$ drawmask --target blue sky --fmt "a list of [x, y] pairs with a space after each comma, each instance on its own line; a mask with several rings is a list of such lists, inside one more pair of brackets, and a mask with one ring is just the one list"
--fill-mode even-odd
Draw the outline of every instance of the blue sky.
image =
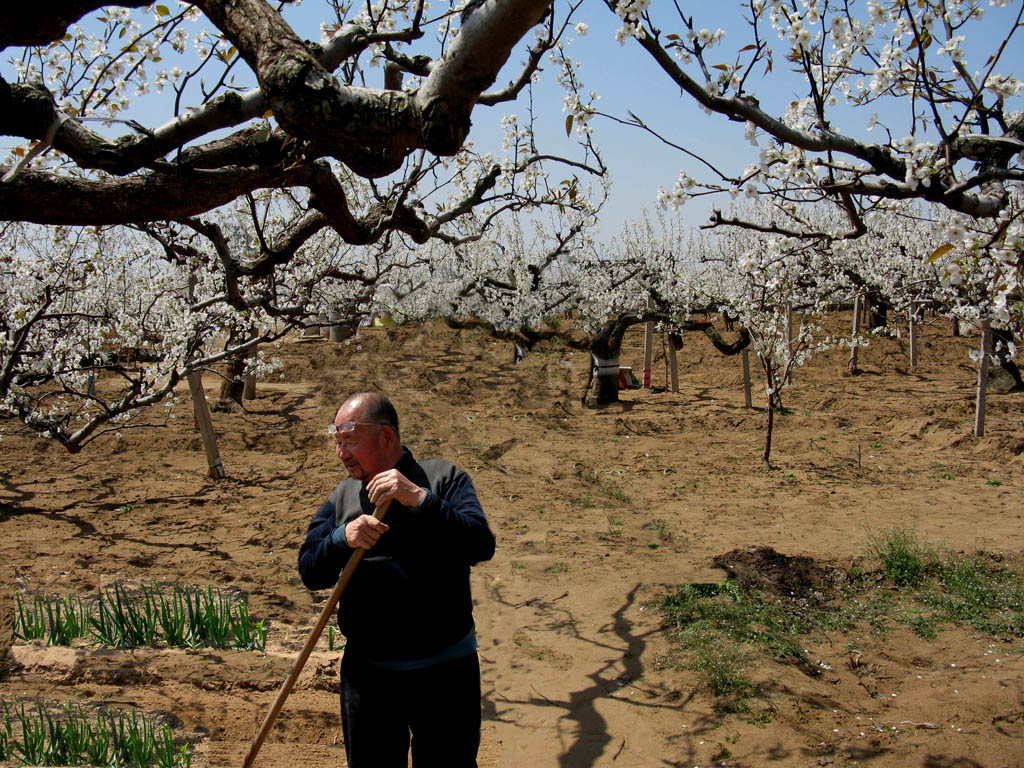
[[[634, 40], [620, 46], [613, 36], [620, 22], [599, 0], [585, 0], [578, 19], [590, 25], [586, 36], [575, 35], [568, 53], [584, 63], [580, 74], [586, 88], [600, 94], [597, 108], [625, 119], [630, 110], [668, 138], [691, 149], [729, 173], [737, 174], [756, 157], [757, 150], [743, 139], [743, 126], [717, 116], [708, 116], [674, 86]], [[653, 209], [659, 186], [670, 188], [682, 167], [697, 176], [697, 162], [640, 131], [598, 117], [594, 122], [595, 138], [612, 177], [612, 195], [601, 216], [601, 237], [606, 239], [619, 233], [624, 220], [637, 217], [643, 205]], [[542, 149], [557, 152], [567, 148], [561, 90], [554, 81], [555, 66], [545, 61], [545, 77], [533, 92], [536, 127]], [[768, 113], [781, 115], [790, 101], [801, 96], [801, 81], [786, 70], [785, 45], [776, 38], [769, 41], [775, 48], [775, 69], [766, 79], [757, 74], [748, 81], [748, 90], [755, 92]], [[713, 60], [728, 61], [749, 39], [734, 3], [686, 4], [698, 28], [726, 29], [726, 38]], [[988, 8], [984, 23], [970, 35], [966, 43], [971, 71], [981, 67], [996, 35], [1002, 34], [1022, 2], [1017, 0], [1004, 9]], [[526, 116], [526, 104], [522, 96], [519, 102], [491, 108], [480, 107], [474, 112], [472, 137], [480, 151], [500, 151], [500, 120], [505, 111]], [[318, 40], [322, 5], [314, 0], [307, 0], [298, 8], [287, 8], [286, 16], [302, 36]], [[164, 96], [151, 95], [132, 104], [141, 123], [156, 126], [173, 117], [167, 90]], [[878, 141], [885, 137], [862, 131], [873, 109], [840, 116], [841, 127], [862, 138]], [[1024, 76], [1024, 36], [1011, 46], [999, 70]], [[693, 225], [705, 222], [711, 205], [706, 201], [693, 201], [684, 210], [684, 219]], [[897, 137], [909, 132], [906, 119], [896, 119], [901, 106], [895, 103], [883, 117], [891, 122]], [[518, 71], [521, 56], [515, 52], [499, 83]], [[663, 19], [663, 33], [682, 32], [681, 24], [671, 28], [672, 15]], [[8, 78], [12, 74], [6, 62], [13, 51], [6, 51], [0, 68]], [[9, 147], [15, 142], [2, 137], [0, 146]], [[661, 14], [672, 6], [654, 3]], [[714, 205], [725, 206], [728, 200], [716, 200]], [[1024, 108], [1019, 98], [1016, 109]]]

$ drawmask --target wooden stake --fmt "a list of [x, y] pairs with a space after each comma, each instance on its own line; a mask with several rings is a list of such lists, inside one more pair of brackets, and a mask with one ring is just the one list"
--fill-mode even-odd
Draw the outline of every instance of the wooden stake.
[[[642, 380], [642, 386], [646, 389], [651, 387], [651, 371], [653, 351], [653, 321], [648, 321], [645, 325], [644, 350], [644, 358]], [[648, 309], [654, 309], [654, 303], [653, 298], [648, 298]]]
[[679, 393], [677, 352], [675, 346], [670, 339], [668, 346], [668, 351], [670, 364], [671, 390], [674, 393]]
[[[792, 306], [787, 303], [786, 308], [786, 324], [785, 328], [786, 338], [786, 346], [788, 353], [788, 359], [791, 360], [793, 355], [793, 315]], [[786, 374], [784, 380], [785, 385], [791, 384], [791, 375], [792, 367], [787, 360]]]
[[986, 395], [989, 361], [992, 345], [992, 334], [989, 320], [984, 320], [981, 325], [982, 335], [981, 351], [982, 355], [979, 362], [976, 403], [976, 415], [974, 433], [976, 437], [983, 437], [985, 429]]
[[208, 464], [210, 477], [214, 479], [223, 479], [226, 474], [220, 458], [209, 409], [202, 383], [200, 371], [192, 371], [187, 377], [189, 388], [193, 403], [195, 420], [200, 430]]
[[[243, 768], [250, 768], [301, 672], [308, 658], [323, 632], [354, 572], [367, 550], [356, 549], [351, 555], [324, 607], [310, 635], [290, 671], [251, 745], [243, 763]], [[390, 504], [389, 499], [376, 506], [374, 517], [382, 521]]]
[[910, 366], [915, 367], [918, 361], [917, 338], [917, 305], [912, 301], [910, 310], [909, 319]]
[[749, 357], [749, 349], [743, 349], [741, 353], [742, 357], [745, 405], [748, 409], [752, 407], [750, 370]]
[[851, 354], [848, 365], [848, 369], [851, 374], [855, 374], [859, 372], [858, 363], [859, 337], [861, 329], [862, 315], [862, 308], [863, 302], [862, 297], [859, 293], [855, 298], [853, 314], [853, 321]]

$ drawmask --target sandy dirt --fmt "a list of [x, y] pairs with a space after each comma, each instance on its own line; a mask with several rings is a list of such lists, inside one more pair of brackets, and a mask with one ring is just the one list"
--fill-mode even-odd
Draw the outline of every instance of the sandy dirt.
[[[656, 601], [675, 584], [724, 580], [713, 559], [732, 550], [764, 547], [840, 569], [865, 560], [869, 535], [898, 526], [915, 527], [921, 538], [959, 552], [986, 551], [1020, 567], [1024, 543], [1024, 394], [991, 393], [985, 438], [972, 437], [975, 372], [967, 353], [978, 337], [954, 338], [944, 321], [923, 328], [920, 365], [910, 369], [905, 338], [877, 340], [861, 353], [861, 376], [845, 375], [847, 352], [825, 354], [798, 371], [777, 423], [772, 472], [760, 468], [764, 415], [756, 388], [753, 409], [744, 408], [740, 357], [723, 358], [702, 335], [688, 334], [679, 357], [680, 393], [625, 390], [620, 404], [597, 410], [580, 407], [587, 356], [554, 347], [538, 347], [517, 367], [509, 344], [438, 326], [366, 330], [346, 343], [290, 340], [278, 352], [286, 363], [281, 379], [261, 382], [247, 414], [213, 413], [227, 480], [212, 481], [185, 392], [169, 426], [133, 429], [100, 438], [78, 456], [6, 426], [0, 471], [1, 632], [10, 638], [12, 589], [91, 595], [114, 580], [228, 586], [247, 594], [252, 614], [270, 626], [267, 653], [11, 646], [3, 667], [0, 696], [132, 706], [163, 717], [194, 744], [194, 766], [239, 765], [327, 596], [300, 585], [295, 559], [309, 519], [344, 473], [324, 434], [338, 404], [351, 390], [381, 388], [392, 396], [403, 418], [402, 435], [417, 456], [444, 456], [471, 472], [498, 541], [497, 556], [472, 572], [485, 700], [480, 768], [636, 766], [883, 766], [1011, 768], [1024, 765], [1024, 660], [1020, 641], [1005, 644], [968, 629], [947, 629], [928, 642], [901, 628], [879, 635], [867, 628], [807, 640], [807, 655], [826, 672], [817, 677], [767, 658], [749, 671], [764, 693], [751, 704], [762, 718], [720, 714], [693, 674], [675, 666]], [[255, 764], [259, 766], [345, 766], [336, 690], [337, 658], [322, 638]], [[642, 330], [628, 335], [622, 363], [642, 368]], [[663, 346], [658, 338], [653, 384], [667, 383]], [[218, 381], [206, 375], [207, 394], [215, 398]]]

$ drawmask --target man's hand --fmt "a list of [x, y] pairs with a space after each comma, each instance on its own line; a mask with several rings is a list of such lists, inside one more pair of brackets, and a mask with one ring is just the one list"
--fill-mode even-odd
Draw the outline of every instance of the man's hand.
[[346, 540], [350, 547], [368, 550], [374, 546], [382, 534], [389, 530], [389, 526], [370, 515], [364, 514], [346, 524], [344, 531]]
[[414, 507], [420, 504], [426, 497], [426, 490], [416, 485], [397, 470], [391, 469], [378, 474], [368, 483], [366, 488], [370, 501], [376, 505], [387, 499], [392, 499], [407, 507]]

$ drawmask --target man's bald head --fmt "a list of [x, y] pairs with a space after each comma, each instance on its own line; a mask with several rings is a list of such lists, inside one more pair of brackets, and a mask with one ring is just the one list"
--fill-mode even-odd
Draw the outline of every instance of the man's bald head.
[[358, 414], [358, 417], [351, 420], [386, 424], [392, 428], [396, 436], [400, 441], [399, 428], [399, 419], [396, 409], [387, 396], [379, 392], [366, 391], [356, 393], [347, 398], [340, 408], [339, 412], [343, 410], [350, 414]]

